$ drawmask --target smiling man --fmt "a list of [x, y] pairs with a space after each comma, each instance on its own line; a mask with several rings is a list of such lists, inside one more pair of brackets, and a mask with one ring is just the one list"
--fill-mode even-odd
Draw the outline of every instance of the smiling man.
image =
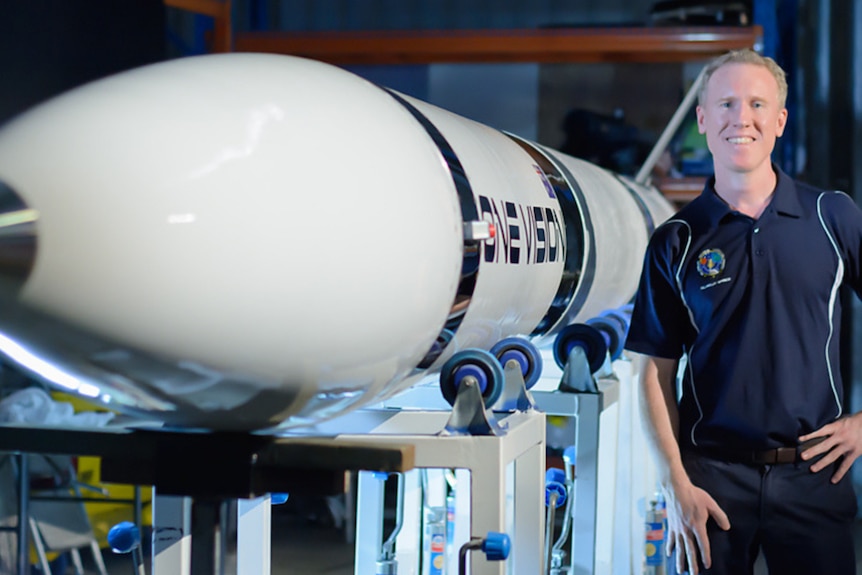
[[626, 348], [643, 356], [640, 385], [647, 430], [657, 458], [660, 479], [668, 504], [668, 547], [675, 550], [677, 571], [729, 575], [749, 575], [761, 549], [772, 574], [786, 575], [824, 573], [848, 575], [856, 573], [852, 528], [857, 503], [847, 471], [862, 451], [862, 414], [846, 414], [839, 370], [840, 286], [847, 285], [862, 294], [862, 212], [844, 193], [819, 190], [792, 179], [771, 162], [771, 153], [787, 122], [785, 73], [774, 61], [747, 49], [720, 56], [706, 67], [697, 110], [698, 125], [713, 155], [714, 173], [701, 194], [655, 232], [648, 248]]

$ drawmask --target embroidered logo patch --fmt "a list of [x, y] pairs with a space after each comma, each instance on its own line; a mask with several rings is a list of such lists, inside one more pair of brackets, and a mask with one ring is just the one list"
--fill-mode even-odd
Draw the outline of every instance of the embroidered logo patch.
[[711, 278], [717, 276], [724, 270], [725, 264], [725, 256], [721, 250], [717, 249], [706, 249], [699, 254], [697, 261], [697, 272], [703, 277], [707, 277]]

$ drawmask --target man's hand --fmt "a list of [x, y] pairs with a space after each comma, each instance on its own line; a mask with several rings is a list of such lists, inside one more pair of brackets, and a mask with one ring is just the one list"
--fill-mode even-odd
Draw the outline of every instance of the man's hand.
[[802, 452], [799, 456], [806, 461], [821, 455], [824, 456], [810, 466], [810, 471], [818, 472], [836, 462], [839, 458], [843, 458], [831, 479], [832, 484], [839, 482], [849, 470], [854, 462], [862, 453], [862, 413], [856, 413], [826, 425], [811, 433], [800, 437], [800, 443], [817, 438], [825, 438], [822, 442]]
[[677, 548], [676, 563], [677, 574], [687, 570], [693, 575], [697, 575], [699, 571], [697, 557], [699, 553], [706, 568], [711, 567], [711, 554], [707, 531], [707, 521], [711, 516], [722, 530], [730, 530], [730, 523], [725, 513], [707, 492], [690, 483], [682, 487], [666, 489], [668, 525], [667, 542], [667, 552], [668, 556]]

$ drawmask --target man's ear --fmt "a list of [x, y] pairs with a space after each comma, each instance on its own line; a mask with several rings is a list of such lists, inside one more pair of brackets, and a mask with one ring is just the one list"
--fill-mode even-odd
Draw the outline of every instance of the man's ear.
[[697, 106], [696, 111], [698, 131], [701, 135], [706, 133], [705, 122], [705, 117], [704, 112], [701, 106]]
[[781, 137], [785, 129], [788, 116], [788, 110], [784, 107], [779, 113], [776, 132], [776, 137]]

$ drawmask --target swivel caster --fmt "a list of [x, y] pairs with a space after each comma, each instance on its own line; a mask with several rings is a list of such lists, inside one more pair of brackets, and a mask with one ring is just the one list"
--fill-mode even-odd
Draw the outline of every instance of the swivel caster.
[[454, 406], [459, 389], [463, 384], [467, 383], [478, 386], [485, 407], [489, 407], [498, 399], [503, 388], [503, 371], [500, 363], [494, 355], [489, 352], [479, 349], [468, 349], [456, 353], [442, 366], [440, 380], [441, 392], [448, 403]]
[[501, 365], [506, 366], [513, 362], [519, 366], [524, 379], [526, 389], [531, 389], [541, 376], [543, 364], [541, 354], [534, 344], [528, 340], [520, 337], [509, 337], [500, 341], [491, 348], [491, 353], [498, 358]]
[[621, 356], [625, 342], [626, 332], [626, 327], [611, 316], [602, 315], [591, 319], [586, 322], [589, 326], [596, 328], [601, 334], [605, 340], [611, 360], [616, 360]]
[[597, 328], [586, 324], [571, 324], [563, 329], [556, 337], [553, 348], [554, 359], [559, 367], [564, 369], [574, 348], [581, 348], [585, 353], [591, 373], [595, 373], [602, 367], [608, 353], [608, 343]]
[[495, 356], [489, 352], [479, 349], [470, 349], [455, 353], [443, 366], [440, 376], [440, 385], [443, 396], [452, 407], [452, 412], [443, 433], [453, 435], [502, 435], [504, 431], [495, 420], [489, 409], [498, 399], [503, 391], [504, 381], [503, 369]]

